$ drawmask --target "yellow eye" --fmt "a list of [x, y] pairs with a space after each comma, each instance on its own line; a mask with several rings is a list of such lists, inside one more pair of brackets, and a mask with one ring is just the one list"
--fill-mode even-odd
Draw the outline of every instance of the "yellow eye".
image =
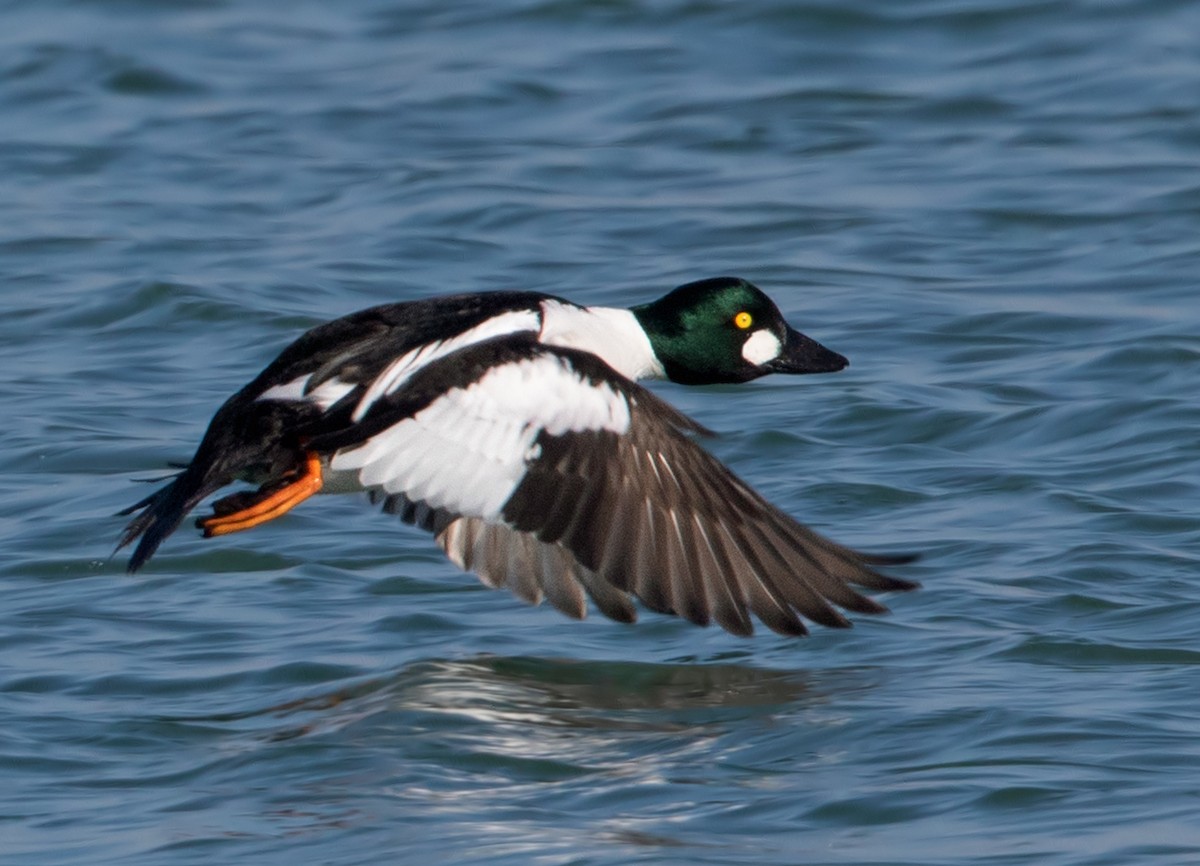
[[753, 323], [753, 318], [750, 313], [743, 311], [736, 314], [733, 320], [736, 327], [742, 330], [749, 329]]

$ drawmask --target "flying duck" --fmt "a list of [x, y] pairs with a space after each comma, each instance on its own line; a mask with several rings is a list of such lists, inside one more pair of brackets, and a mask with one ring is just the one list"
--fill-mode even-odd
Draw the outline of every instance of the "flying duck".
[[853, 588], [908, 591], [918, 585], [875, 570], [913, 558], [865, 554], [843, 547], [801, 525], [756, 493], [694, 440], [710, 432], [635, 382], [641, 378], [664, 378], [689, 385], [744, 382], [772, 373], [818, 373], [842, 370], [848, 360], [791, 327], [765, 293], [742, 278], [722, 277], [687, 283], [653, 302], [627, 309], [585, 306], [536, 292], [476, 293], [376, 306], [315, 327], [301, 336], [216, 412], [191, 461], [165, 486], [120, 514], [132, 515], [116, 549], [137, 541], [129, 571], [140, 569], [201, 499], [238, 480], [253, 486], [218, 499], [197, 523], [206, 538], [242, 531], [279, 517], [316, 493], [365, 491], [388, 512], [430, 532], [453, 564], [534, 604], [545, 598], [570, 617], [583, 618], [589, 598], [606, 616], [624, 623], [637, 619], [631, 595], [653, 610], [750, 636], [752, 616], [782, 635], [806, 634], [804, 619], [835, 628], [851, 625], [839, 609], [875, 615], [887, 608]]

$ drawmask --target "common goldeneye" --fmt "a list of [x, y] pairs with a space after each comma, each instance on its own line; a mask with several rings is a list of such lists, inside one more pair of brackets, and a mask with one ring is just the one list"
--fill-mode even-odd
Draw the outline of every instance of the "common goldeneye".
[[191, 462], [169, 484], [122, 513], [135, 515], [120, 538], [118, 549], [140, 538], [128, 568], [137, 571], [200, 500], [236, 480], [258, 486], [214, 501], [212, 514], [196, 521], [206, 538], [241, 531], [279, 517], [315, 493], [365, 491], [387, 511], [430, 532], [454, 564], [535, 604], [544, 597], [572, 618], [586, 614], [585, 592], [604, 614], [621, 622], [636, 619], [631, 594], [651, 609], [746, 636], [752, 633], [751, 612], [776, 633], [806, 634], [801, 617], [835, 628], [851, 624], [836, 608], [878, 614], [887, 608], [852, 589], [909, 590], [918, 584], [881, 574], [871, 566], [903, 563], [911, 557], [866, 555], [837, 545], [796, 522], [757, 494], [689, 436], [712, 434], [634, 381], [660, 377], [687, 384], [743, 382], [771, 373], [821, 373], [844, 369], [848, 360], [792, 328], [764, 292], [742, 279], [722, 277], [685, 284], [656, 301], [629, 309], [582, 306], [534, 291], [470, 294], [378, 306], [323, 324], [305, 333], [217, 411]]

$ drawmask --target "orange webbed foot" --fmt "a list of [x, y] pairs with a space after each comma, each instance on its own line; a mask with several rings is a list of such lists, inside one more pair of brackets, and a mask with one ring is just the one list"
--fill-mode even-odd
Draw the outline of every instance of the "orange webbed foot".
[[295, 478], [283, 486], [260, 498], [262, 492], [246, 494], [235, 494], [220, 501], [214, 505], [214, 515], [196, 521], [206, 538], [228, 534], [249, 529], [279, 517], [319, 491], [322, 486], [322, 465], [319, 455], [309, 451]]

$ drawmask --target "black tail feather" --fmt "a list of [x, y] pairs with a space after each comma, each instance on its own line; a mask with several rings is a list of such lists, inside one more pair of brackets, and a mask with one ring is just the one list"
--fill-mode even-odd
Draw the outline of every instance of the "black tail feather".
[[186, 470], [177, 475], [171, 483], [119, 513], [123, 516], [139, 512], [127, 525], [113, 552], [121, 549], [140, 538], [128, 565], [129, 573], [136, 572], [150, 559], [161, 544], [180, 524], [189, 511], [201, 500], [222, 484], [212, 484], [194, 472]]
[[[132, 505], [116, 512], [116, 516], [127, 516], [143, 509], [150, 505], [154, 500], [162, 495], [164, 490], [160, 489]], [[178, 478], [181, 473], [173, 473], [169, 475], [145, 479], [134, 479], [138, 483], [158, 483], [169, 480], [173, 481]], [[121, 545], [128, 543], [128, 541], [123, 541]]]

